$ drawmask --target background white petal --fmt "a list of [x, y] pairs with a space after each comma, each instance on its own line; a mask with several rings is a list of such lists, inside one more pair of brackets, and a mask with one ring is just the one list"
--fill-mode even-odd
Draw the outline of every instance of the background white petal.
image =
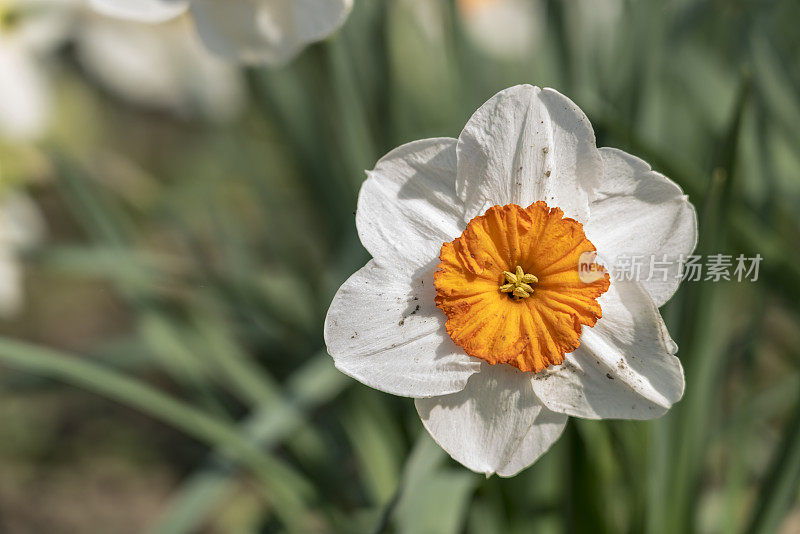
[[90, 0], [90, 5], [100, 13], [109, 16], [135, 21], [151, 23], [163, 22], [171, 19], [186, 11], [191, 0]]
[[329, 309], [325, 323], [325, 341], [338, 369], [369, 386], [393, 394], [412, 397], [425, 397], [450, 393], [462, 390], [471, 375], [480, 369], [479, 361], [466, 355], [461, 348], [453, 343], [444, 328], [445, 316], [434, 304], [433, 271], [424, 272], [417, 278], [371, 261], [347, 280], [337, 292]]
[[0, 249], [0, 318], [8, 318], [19, 312], [23, 302], [23, 287], [22, 270], [20, 266], [15, 252], [7, 249]]
[[18, 42], [0, 37], [0, 136], [17, 141], [33, 139], [43, 134], [48, 122], [50, 111], [50, 86], [39, 58]]
[[3, 192], [0, 202], [0, 247], [24, 250], [39, 244], [45, 235], [45, 222], [39, 208], [28, 195], [17, 192]]
[[[694, 208], [679, 186], [661, 174], [656, 172], [644, 161], [620, 150], [609, 148], [601, 148], [604, 165], [604, 176], [596, 198], [590, 207], [590, 217], [585, 226], [586, 234], [598, 250], [601, 261], [611, 268], [620, 257], [642, 256], [641, 274], [639, 280], [659, 307], [673, 295], [679, 284], [679, 259], [695, 250], [698, 236], [697, 217]], [[666, 265], [658, 266], [651, 272], [651, 258]]]
[[457, 5], [467, 34], [479, 48], [492, 55], [502, 59], [519, 59], [533, 54], [535, 48], [541, 39], [546, 15], [541, 0], [457, 0]]
[[435, 269], [442, 244], [460, 235], [464, 228], [459, 201], [455, 194], [456, 160], [456, 139], [438, 138], [412, 142], [395, 149], [381, 159], [363, 184], [359, 195], [356, 223], [361, 242], [378, 263], [394, 269], [403, 269], [411, 271]]
[[28, 50], [35, 53], [40, 57], [55, 51], [67, 41], [74, 30], [74, 16], [81, 0], [16, 0], [7, 2], [4, 7], [20, 14], [20, 20], [7, 34], [8, 38], [15, 40]]
[[23, 303], [23, 271], [19, 258], [19, 253], [38, 244], [42, 239], [45, 232], [45, 225], [41, 212], [31, 198], [24, 194], [13, 192], [3, 192], [0, 201], [0, 317], [8, 318], [18, 312]]
[[288, 1], [292, 5], [294, 12], [295, 30], [300, 39], [307, 43], [323, 39], [342, 26], [353, 6], [353, 0], [292, 0]]
[[227, 0], [223, 2], [216, 0], [195, 0], [192, 4], [192, 10], [201, 37], [210, 50], [224, 57], [240, 60], [246, 63], [259, 63], [277, 65], [287, 62], [308, 44], [323, 39], [342, 26], [352, 6], [352, 0]]
[[582, 221], [588, 220], [589, 204], [602, 178], [603, 164], [591, 125], [583, 112], [570, 100], [556, 91], [525, 85], [520, 85], [502, 91], [490, 99], [472, 116], [458, 139], [458, 166], [457, 187], [458, 195], [466, 205], [464, 219], [469, 220], [492, 205], [513, 203], [525, 207], [538, 200], [545, 200], [549, 205], [561, 207], [566, 215]]
[[604, 418], [648, 419], [661, 416], [682, 397], [685, 385], [682, 366], [675, 354], [677, 347], [669, 336], [658, 310], [646, 291], [638, 283], [613, 281], [609, 290], [598, 299], [604, 315], [593, 328], [583, 327], [580, 348], [570, 355], [562, 365], [553, 367], [535, 375], [532, 380], [534, 390], [545, 405], [552, 410], [572, 416], [595, 419]]
[[241, 109], [245, 93], [241, 76], [236, 67], [223, 61], [205, 50], [188, 21], [184, 19], [168, 23], [153, 25], [88, 16], [76, 38], [76, 47], [79, 60], [88, 73], [108, 90], [123, 99], [136, 105], [164, 109], [186, 116], [200, 116], [221, 120], [232, 118]]
[[11, 22], [0, 21], [0, 136], [17, 142], [34, 140], [44, 133], [49, 123], [51, 111], [51, 88], [47, 70], [51, 54], [64, 44], [73, 28], [74, 7], [71, 0], [8, 0], [0, 3], [0, 16], [10, 17]]
[[415, 404], [425, 427], [437, 443], [456, 460], [475, 472], [511, 477], [537, 460], [560, 437], [568, 417], [550, 411], [542, 405], [531, 387], [529, 375], [507, 365], [491, 365], [484, 363], [480, 372], [472, 376], [464, 390], [455, 394], [427, 399], [416, 399]]

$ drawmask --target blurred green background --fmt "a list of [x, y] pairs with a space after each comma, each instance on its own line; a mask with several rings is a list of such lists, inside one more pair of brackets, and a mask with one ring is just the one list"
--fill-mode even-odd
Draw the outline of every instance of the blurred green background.
[[[415, 534], [602, 533], [799, 533], [800, 529], [800, 82], [800, 3], [793, 0], [552, 0], [532, 3], [521, 46], [491, 45], [470, 20], [470, 3], [441, 0], [358, 0], [343, 30], [282, 69], [244, 68], [240, 74], [246, 101], [236, 117], [213, 121], [201, 113], [176, 114], [121, 98], [89, 76], [74, 41], [61, 44], [47, 63], [54, 98], [52, 126], [38, 142], [0, 141], [3, 186], [25, 189], [44, 215], [46, 234], [24, 254], [25, 306], [0, 326], [0, 533], [367, 533]], [[682, 186], [698, 209], [701, 227], [699, 252], [764, 256], [758, 282], [686, 283], [662, 311], [686, 369], [686, 396], [663, 419], [647, 422], [571, 420], [562, 439], [532, 467], [511, 480], [478, 476], [450, 460], [424, 433], [411, 401], [369, 389], [335, 371], [322, 339], [323, 318], [336, 288], [369, 258], [356, 236], [353, 214], [365, 169], [398, 144], [428, 136], [457, 136], [471, 113], [494, 93], [519, 82], [554, 87], [574, 100], [590, 116], [600, 146], [617, 146], [643, 158]]]

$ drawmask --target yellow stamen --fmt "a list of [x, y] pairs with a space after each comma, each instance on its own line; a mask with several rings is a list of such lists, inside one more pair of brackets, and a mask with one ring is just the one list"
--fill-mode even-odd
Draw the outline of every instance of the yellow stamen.
[[515, 274], [508, 271], [503, 272], [505, 279], [508, 283], [500, 285], [500, 291], [510, 294], [520, 299], [526, 298], [530, 296], [534, 293], [534, 289], [531, 284], [538, 283], [538, 278], [532, 274], [526, 274], [521, 266], [517, 265]]

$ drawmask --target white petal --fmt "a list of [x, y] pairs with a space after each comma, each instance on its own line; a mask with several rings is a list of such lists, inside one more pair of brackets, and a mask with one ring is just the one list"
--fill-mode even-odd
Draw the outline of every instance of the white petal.
[[183, 116], [201, 116], [222, 120], [234, 116], [243, 102], [244, 88], [237, 69], [206, 51], [197, 38], [193, 29], [185, 19], [158, 25], [148, 25], [134, 22], [113, 20], [102, 17], [88, 17], [76, 39], [78, 57], [85, 69], [107, 89], [119, 97], [136, 105], [169, 110]]
[[454, 189], [456, 172], [455, 139], [440, 138], [416, 141], [399, 147], [382, 158], [370, 172], [360, 191], [356, 220], [359, 236], [363, 244], [377, 262], [393, 269], [402, 268], [410, 271], [435, 270], [442, 244], [451, 241], [463, 231], [460, 203]]
[[154, 23], [163, 22], [178, 16], [187, 10], [190, 0], [90, 0], [90, 5], [98, 12], [108, 16], [141, 22]]
[[602, 177], [603, 166], [591, 125], [582, 111], [570, 100], [554, 90], [522, 85], [501, 91], [475, 112], [458, 139], [458, 169], [457, 186], [458, 196], [466, 203], [464, 218], [469, 220], [491, 205], [515, 204], [525, 207], [538, 200], [544, 200], [551, 206], [558, 206], [570, 217], [583, 221], [588, 220], [589, 204]]
[[472, 470], [489, 475], [495, 473], [501, 476], [513, 476], [536, 461], [560, 437], [568, 417], [550, 411], [542, 405], [534, 393], [528, 375], [508, 365], [491, 365], [484, 363], [480, 371], [472, 376], [464, 390], [455, 394], [427, 399], [416, 399], [415, 404], [425, 427], [436, 442], [456, 460]]
[[24, 48], [41, 56], [54, 52], [70, 38], [74, 28], [74, 18], [76, 10], [71, 0], [26, 0], [11, 3], [11, 9], [18, 9], [24, 13], [19, 22], [12, 30], [13, 39], [21, 43]]
[[18, 43], [5, 38], [0, 40], [0, 135], [16, 141], [33, 139], [44, 133], [50, 115], [50, 87], [39, 58], [32, 54]]
[[533, 376], [533, 388], [541, 400], [551, 410], [573, 416], [593, 419], [606, 418], [649, 419], [661, 416], [682, 397], [685, 383], [681, 363], [674, 355], [678, 348], [669, 336], [658, 310], [645, 290], [638, 283], [613, 281], [609, 290], [598, 299], [604, 314], [593, 328], [583, 327], [580, 348], [568, 356], [564, 364], [550, 368]]
[[200, 37], [208, 49], [218, 55], [227, 59], [249, 63], [263, 63], [275, 65], [288, 61], [303, 46], [292, 39], [291, 29], [293, 18], [290, 0], [278, 0], [271, 2], [240, 0], [230, 0], [223, 2], [216, 0], [195, 0], [192, 5], [192, 11]]
[[291, 0], [295, 19], [295, 30], [299, 38], [307, 43], [324, 39], [343, 25], [353, 5], [353, 0]]
[[19, 192], [5, 191], [0, 202], [0, 246], [13, 250], [23, 250], [31, 248], [39, 244], [45, 236], [45, 223], [42, 213], [30, 196]]
[[352, 6], [352, 0], [227, 0], [223, 2], [216, 0], [195, 0], [192, 5], [192, 11], [195, 17], [201, 37], [211, 51], [224, 57], [250, 63], [262, 63], [270, 65], [279, 65], [288, 61], [308, 44], [323, 39], [342, 26]]
[[338, 369], [369, 386], [393, 394], [412, 397], [425, 397], [450, 393], [463, 389], [469, 377], [480, 368], [479, 361], [466, 355], [463, 350], [452, 342], [444, 327], [446, 317], [434, 304], [433, 270], [427, 271], [417, 278], [371, 261], [347, 280], [337, 292], [329, 309], [325, 323], [325, 341]]
[[542, 36], [545, 15], [542, 3], [538, 0], [499, 0], [487, 2], [479, 2], [460, 0], [457, 5], [468, 36], [484, 51], [501, 59], [518, 59], [531, 55]]
[[680, 281], [678, 260], [694, 251], [698, 236], [697, 219], [695, 209], [678, 185], [659, 173], [652, 171], [648, 163], [619, 150], [604, 147], [601, 151], [605, 168], [603, 180], [596, 199], [590, 206], [590, 216], [585, 228], [587, 236], [597, 248], [601, 259], [609, 267], [623, 263], [620, 258], [628, 258], [627, 262], [634, 261], [641, 264], [640, 281], [659, 307], [673, 295]]
[[22, 271], [18, 262], [15, 252], [6, 248], [0, 248], [0, 318], [8, 318], [16, 314], [22, 306], [23, 298], [23, 288]]
[[7, 318], [18, 312], [23, 302], [23, 270], [18, 258], [19, 251], [33, 246], [39, 243], [44, 233], [44, 222], [40, 211], [31, 198], [24, 194], [12, 191], [6, 191], [0, 201], [0, 317]]

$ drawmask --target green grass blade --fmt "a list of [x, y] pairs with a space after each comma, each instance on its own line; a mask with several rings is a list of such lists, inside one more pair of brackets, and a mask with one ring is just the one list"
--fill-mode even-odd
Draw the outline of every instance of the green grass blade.
[[462, 530], [471, 497], [481, 477], [462, 468], [452, 469], [446, 467], [446, 454], [424, 430], [420, 435], [408, 459], [404, 468], [396, 509], [394, 515], [398, 534], [456, 534]]
[[214, 418], [135, 379], [130, 378], [82, 359], [45, 348], [7, 339], [0, 339], [0, 363], [14, 369], [65, 382], [92, 392], [141, 411], [184, 432], [193, 437], [221, 450], [250, 469], [264, 486], [270, 498], [280, 502], [275, 508], [285, 522], [298, 531], [302, 518], [307, 517], [306, 501], [314, 494], [313, 487], [289, 466], [280, 460], [261, 450], [250, 440], [227, 423]]
[[[313, 359], [290, 378], [286, 390], [286, 397], [278, 404], [272, 403], [259, 409], [241, 425], [241, 433], [261, 448], [267, 449], [279, 443], [306, 422], [305, 414], [336, 397], [349, 382], [346, 376], [335, 369], [328, 354], [321, 354]], [[213, 510], [215, 505], [230, 491], [233, 483], [232, 478], [238, 471], [221, 450], [217, 450], [201, 469], [185, 482], [163, 516], [150, 530], [150, 534], [187, 534], [196, 530]]]
[[[686, 395], [670, 416], [678, 417], [677, 430], [673, 435], [672, 445], [677, 453], [668, 477], [663, 481], [670, 489], [651, 490], [652, 497], [669, 497], [668, 512], [660, 501], [649, 501], [650, 509], [654, 511], [648, 522], [648, 531], [656, 533], [680, 533], [692, 528], [695, 524], [698, 484], [703, 468], [703, 460], [717, 404], [713, 400], [721, 382], [722, 366], [727, 353], [731, 325], [726, 320], [725, 310], [730, 306], [729, 291], [724, 283], [704, 283], [690, 287], [684, 294], [682, 322], [676, 332], [686, 370]], [[749, 94], [749, 78], [745, 78], [727, 130], [720, 140], [718, 154], [707, 193], [700, 211], [700, 237], [698, 253], [706, 255], [726, 252], [728, 243], [728, 218], [735, 195], [732, 191], [735, 172], [735, 151], [741, 130], [743, 113]], [[709, 336], [707, 332], [715, 332], [716, 336]]]
[[777, 532], [784, 517], [795, 502], [800, 491], [800, 402], [798, 402], [793, 414], [786, 423], [782, 443], [777, 447], [767, 474], [761, 485], [758, 499], [750, 522], [746, 532], [750, 534], [771, 534]]

